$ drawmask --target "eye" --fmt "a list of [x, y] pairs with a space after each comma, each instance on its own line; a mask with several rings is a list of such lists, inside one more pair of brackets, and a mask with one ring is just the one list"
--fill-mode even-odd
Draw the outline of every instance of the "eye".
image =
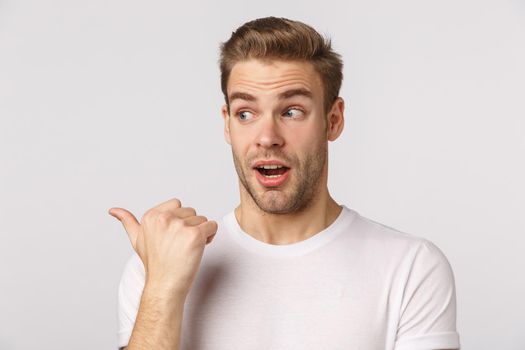
[[298, 108], [293, 107], [295, 108], [290, 108], [283, 114], [286, 116], [293, 118], [302, 116], [304, 112], [300, 109]]
[[251, 112], [247, 111], [241, 111], [237, 113], [239, 117], [239, 119], [244, 121], [249, 119], [254, 116], [253, 115]]

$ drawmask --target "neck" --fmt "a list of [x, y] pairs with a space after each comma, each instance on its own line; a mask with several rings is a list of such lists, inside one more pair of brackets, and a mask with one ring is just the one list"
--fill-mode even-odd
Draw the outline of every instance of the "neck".
[[316, 198], [303, 211], [284, 214], [273, 214], [262, 211], [252, 200], [248, 200], [249, 195], [245, 196], [241, 196], [241, 204], [235, 208], [235, 216], [242, 230], [258, 240], [270, 244], [279, 245], [295, 243], [306, 239], [327, 228], [338, 216], [341, 213], [342, 207], [334, 201], [326, 188], [313, 198]]

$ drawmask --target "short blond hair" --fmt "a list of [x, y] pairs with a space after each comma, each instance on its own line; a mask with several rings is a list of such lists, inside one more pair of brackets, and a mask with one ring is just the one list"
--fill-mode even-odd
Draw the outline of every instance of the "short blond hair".
[[340, 55], [332, 50], [330, 38], [323, 38], [315, 29], [304, 23], [284, 18], [266, 17], [253, 20], [246, 23], [233, 32], [229, 40], [220, 44], [220, 52], [221, 88], [228, 106], [227, 85], [232, 68], [236, 63], [250, 59], [277, 59], [307, 61], [312, 64], [316, 72], [320, 75], [323, 85], [324, 110], [327, 114], [333, 103], [338, 96], [343, 77], [342, 71], [343, 63]]

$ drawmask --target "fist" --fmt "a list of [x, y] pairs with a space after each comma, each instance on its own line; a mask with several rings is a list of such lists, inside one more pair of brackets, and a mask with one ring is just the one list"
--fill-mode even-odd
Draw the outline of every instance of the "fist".
[[146, 283], [153, 283], [167, 288], [171, 291], [188, 294], [200, 264], [205, 246], [213, 240], [218, 227], [216, 221], [208, 221], [205, 216], [197, 215], [195, 209], [188, 207], [182, 207], [180, 200], [175, 198], [150, 209], [144, 214], [139, 223], [133, 214], [124, 208], [111, 208], [108, 212], [122, 223], [127, 233], [133, 248], [140, 257], [144, 265], [146, 273]]

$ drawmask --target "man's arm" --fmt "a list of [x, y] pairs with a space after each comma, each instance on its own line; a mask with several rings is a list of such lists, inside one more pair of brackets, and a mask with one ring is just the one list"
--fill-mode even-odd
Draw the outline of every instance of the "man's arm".
[[146, 283], [137, 316], [136, 322], [128, 346], [123, 349], [129, 350], [140, 349], [178, 350], [180, 345], [181, 324], [182, 324], [185, 295], [178, 293], [171, 292], [169, 288], [164, 288], [163, 286], [150, 284]]
[[206, 217], [197, 215], [193, 208], [182, 207], [180, 201], [175, 198], [159, 205], [147, 211], [140, 224], [132, 213], [122, 208], [110, 208], [109, 213], [121, 221], [128, 235], [134, 249], [143, 263], [145, 274], [145, 282], [131, 335], [126, 350], [148, 350], [179, 349], [184, 302], [193, 282], [201, 261], [205, 245], [211, 242], [218, 228], [216, 221], [208, 221]]

